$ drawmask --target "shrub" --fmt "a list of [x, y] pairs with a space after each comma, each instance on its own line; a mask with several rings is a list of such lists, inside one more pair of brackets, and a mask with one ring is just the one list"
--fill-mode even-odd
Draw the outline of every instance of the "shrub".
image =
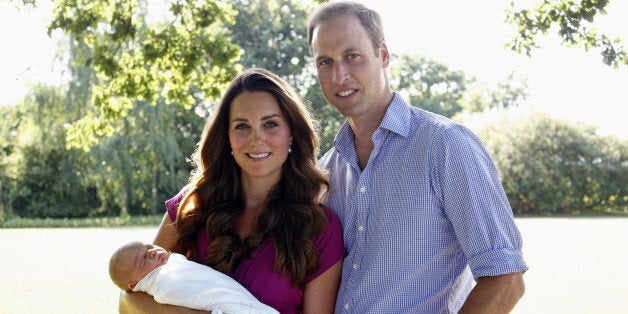
[[500, 171], [504, 188], [515, 213], [524, 214], [571, 213], [606, 212], [616, 210], [626, 210], [628, 202], [627, 190], [628, 184], [628, 141], [611, 136], [599, 136], [593, 127], [579, 124], [574, 124], [539, 113], [535, 113], [525, 118], [516, 120], [504, 119], [478, 132], [479, 137], [483, 138]]

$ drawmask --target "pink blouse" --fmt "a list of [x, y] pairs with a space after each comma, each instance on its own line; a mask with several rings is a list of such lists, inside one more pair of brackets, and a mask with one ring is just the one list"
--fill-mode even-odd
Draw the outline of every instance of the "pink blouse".
[[[246, 288], [263, 303], [267, 304], [282, 313], [301, 313], [303, 306], [303, 290], [292, 286], [292, 276], [281, 278], [279, 273], [273, 271], [275, 252], [275, 246], [270, 236], [252, 251], [251, 257], [243, 260], [234, 273], [228, 270], [227, 274], [236, 280]], [[347, 255], [343, 244], [341, 226], [339, 219], [329, 208], [323, 207], [328, 220], [320, 234], [312, 240], [319, 254], [320, 267], [318, 271], [306, 279], [309, 283]], [[178, 206], [186, 192], [186, 187], [175, 196], [165, 202], [170, 219], [175, 222]], [[199, 256], [196, 262], [202, 263], [207, 253], [208, 236], [205, 230], [198, 230]]]

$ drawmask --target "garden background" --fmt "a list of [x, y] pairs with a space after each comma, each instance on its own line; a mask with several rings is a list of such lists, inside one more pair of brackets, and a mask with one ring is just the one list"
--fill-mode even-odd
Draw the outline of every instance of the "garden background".
[[[0, 41], [12, 48], [0, 50], [0, 239], [0, 296], [0, 313], [115, 313], [117, 292], [106, 276], [106, 260], [116, 246], [131, 239], [151, 241], [165, 201], [186, 183], [191, 167], [188, 159], [196, 145], [204, 123], [226, 82], [236, 73], [249, 66], [261, 66], [278, 73], [298, 89], [319, 121], [323, 152], [330, 148], [342, 118], [321, 96], [307, 47], [304, 24], [314, 2], [297, 0], [155, 1], [77, 1], [60, 5], [47, 0], [0, 1]], [[628, 37], [628, 27], [622, 13], [627, 2], [516, 0], [512, 7], [503, 1], [394, 1], [362, 1], [382, 12], [389, 48], [394, 53], [389, 73], [392, 87], [415, 106], [437, 112], [463, 123], [479, 135], [494, 158], [522, 233], [530, 271], [526, 274], [527, 292], [516, 311], [520, 313], [628, 313], [625, 297], [628, 220], [628, 128], [622, 110], [628, 103], [628, 58], [621, 39]], [[47, 39], [49, 46], [35, 46], [35, 34]], [[400, 10], [413, 4], [416, 10]], [[35, 57], [46, 51], [45, 59]]]

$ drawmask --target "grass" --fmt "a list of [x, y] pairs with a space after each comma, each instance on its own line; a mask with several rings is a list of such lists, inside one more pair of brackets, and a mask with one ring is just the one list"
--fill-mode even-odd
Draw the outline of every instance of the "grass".
[[158, 225], [161, 221], [164, 215], [153, 215], [149, 216], [135, 216], [113, 217], [83, 218], [61, 218], [57, 219], [49, 218], [13, 218], [6, 221], [0, 222], [0, 228], [84, 228], [105, 227], [144, 226], [151, 226]]
[[[151, 226], [158, 225], [161, 221], [164, 215], [160, 214], [159, 215], [141, 216], [128, 216], [108, 217], [86, 218], [22, 218], [18, 217], [10, 218], [4, 221], [0, 218], [0, 229], [5, 228], [91, 228], [102, 227], [106, 228], [113, 227], [138, 226]], [[549, 212], [541, 215], [531, 215], [533, 214], [518, 215], [518, 218], [546, 218], [550, 217], [559, 218], [582, 218], [586, 219], [595, 218], [613, 218], [628, 217], [628, 209], [599, 212], [595, 211], [587, 212], [553, 213]]]
[[[111, 253], [121, 244], [133, 240], [152, 241], [158, 226], [131, 227], [63, 228], [11, 228], [0, 229], [0, 252], [4, 252], [0, 262], [0, 314], [41, 313], [54, 314], [69, 313], [83, 313], [100, 314], [117, 313], [117, 302], [119, 291], [110, 281], [107, 271], [107, 264]], [[616, 218], [515, 218], [521, 231], [524, 243], [524, 256], [530, 268], [524, 276], [527, 291], [512, 313], [594, 313], [603, 314], [628, 313], [628, 300], [626, 296], [626, 280], [628, 276], [628, 219]]]

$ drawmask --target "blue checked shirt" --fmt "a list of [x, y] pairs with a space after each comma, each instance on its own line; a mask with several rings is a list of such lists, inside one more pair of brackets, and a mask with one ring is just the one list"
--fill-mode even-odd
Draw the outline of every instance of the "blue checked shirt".
[[528, 270], [521, 253], [522, 241], [494, 164], [479, 139], [463, 126], [443, 117], [407, 105], [396, 92], [380, 126], [373, 135], [374, 147], [366, 168], [361, 172], [357, 162], [353, 133], [347, 122], [342, 126], [335, 140], [335, 148], [326, 153], [320, 161], [321, 166], [329, 171], [332, 189], [326, 202], [338, 215], [343, 225], [344, 243], [348, 253], [344, 261], [341, 284], [336, 306], [336, 313], [454, 313], [461, 307], [478, 277], [499, 275]]

